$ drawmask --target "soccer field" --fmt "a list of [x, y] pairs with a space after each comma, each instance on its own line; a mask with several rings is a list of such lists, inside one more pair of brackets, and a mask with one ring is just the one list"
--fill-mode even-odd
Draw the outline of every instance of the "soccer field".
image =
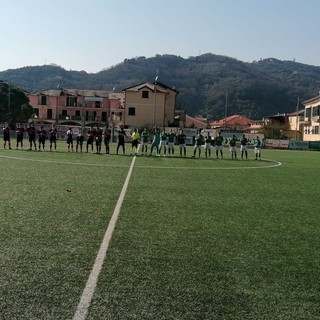
[[0, 319], [262, 319], [320, 319], [320, 287], [319, 196], [320, 152], [262, 150], [262, 161], [254, 161], [253, 149], [249, 151], [249, 161], [231, 160], [227, 148], [224, 159], [191, 159], [192, 149], [188, 149], [188, 158], [115, 156], [115, 144], [111, 146], [111, 155], [66, 152], [66, 143], [60, 143], [57, 152], [43, 152], [8, 150], [0, 150], [1, 177], [0, 210]]

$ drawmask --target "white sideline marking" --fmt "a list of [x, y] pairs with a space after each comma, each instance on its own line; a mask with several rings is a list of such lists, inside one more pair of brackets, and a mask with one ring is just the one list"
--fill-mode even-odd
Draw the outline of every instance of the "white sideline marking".
[[[138, 165], [134, 168], [157, 169], [163, 169], [186, 170], [236, 170], [259, 169], [265, 169], [277, 167], [282, 165], [282, 163], [278, 161], [274, 160], [266, 159], [262, 159], [261, 161], [269, 162], [273, 164], [262, 166], [258, 166], [236, 167], [204, 167], [170, 166], [151, 166], [145, 165], [147, 166]], [[102, 167], [120, 167], [127, 168], [127, 165], [114, 164], [98, 164], [90, 163], [72, 162], [53, 160], [45, 160], [28, 158], [16, 157], [1, 155], [0, 154], [0, 158], [4, 158], [25, 161], [39, 162], [48, 163], [60, 164], [73, 165], [91, 166]], [[190, 161], [194, 161], [198, 159], [191, 159], [190, 157]], [[213, 160], [213, 162], [216, 161], [222, 161], [220, 160]], [[260, 162], [260, 160], [257, 161]]]
[[129, 182], [133, 169], [136, 157], [134, 157], [130, 166], [126, 179], [119, 197], [114, 211], [109, 223], [99, 250], [97, 255], [89, 277], [74, 315], [73, 320], [83, 320], [86, 318], [91, 302], [97, 283], [100, 272], [105, 259], [109, 244], [111, 240], [114, 229], [119, 216], [120, 211], [127, 189]]

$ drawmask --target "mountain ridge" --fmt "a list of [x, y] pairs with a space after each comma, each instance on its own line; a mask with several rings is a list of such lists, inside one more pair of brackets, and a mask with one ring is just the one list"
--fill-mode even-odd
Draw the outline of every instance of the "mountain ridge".
[[169, 54], [156, 56], [149, 58], [143, 56], [129, 59], [96, 73], [88, 73], [84, 71], [68, 71], [61, 67], [56, 65], [32, 66], [6, 70], [0, 73], [0, 79], [4, 79], [17, 85], [30, 92], [59, 86], [64, 88], [110, 90], [121, 91], [125, 88], [142, 82], [153, 82], [158, 74], [160, 82], [176, 89], [180, 93], [177, 98], [177, 108], [185, 109], [190, 116], [199, 115], [215, 120], [233, 114], [240, 114], [253, 119], [257, 119], [280, 112], [294, 112], [297, 107], [297, 99], [299, 95], [301, 101], [306, 100], [318, 94], [320, 85], [320, 67], [308, 65], [292, 61], [282, 61], [274, 58], [270, 58], [252, 62], [243, 62], [234, 58], [208, 53], [202, 55], [186, 58]]

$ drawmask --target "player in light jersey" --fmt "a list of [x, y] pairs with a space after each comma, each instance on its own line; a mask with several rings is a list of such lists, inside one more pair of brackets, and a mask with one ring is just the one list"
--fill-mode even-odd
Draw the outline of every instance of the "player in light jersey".
[[174, 145], [176, 136], [172, 129], [170, 129], [170, 131], [168, 135], [168, 145], [167, 143], [168, 148], [168, 152], [169, 156], [174, 156]]
[[198, 155], [200, 159], [201, 153], [201, 149], [203, 144], [204, 146], [205, 141], [203, 136], [200, 131], [197, 136], [196, 136], [194, 148], [193, 158], [195, 158], [197, 150], [198, 150]]
[[229, 142], [231, 157], [233, 159], [237, 159], [237, 149], [236, 151], [237, 143], [237, 139], [235, 135], [233, 135], [232, 140], [231, 138]]
[[248, 155], [247, 148], [248, 140], [245, 135], [244, 133], [243, 136], [240, 141], [241, 145], [240, 147], [241, 155], [241, 156], [242, 161], [245, 154], [245, 158], [246, 160], [248, 159]]
[[221, 132], [219, 132], [217, 137], [215, 139], [216, 155], [217, 160], [218, 159], [219, 151], [220, 153], [221, 159], [223, 159], [223, 142], [224, 140], [222, 136], [221, 137]]
[[161, 155], [161, 151], [163, 147], [164, 153], [163, 155], [166, 156], [167, 146], [167, 140], [168, 136], [166, 132], [164, 131], [166, 130], [163, 130], [160, 136], [159, 153], [159, 155]]
[[146, 128], [145, 127], [141, 134], [141, 145], [142, 149], [141, 151], [141, 155], [146, 155], [147, 153], [147, 149], [149, 137], [149, 135]]
[[177, 136], [177, 142], [179, 146], [180, 152], [180, 157], [182, 157], [182, 154], [185, 158], [186, 156], [186, 136], [183, 131], [182, 128], [179, 132], [179, 134]]
[[261, 160], [261, 139], [260, 141], [259, 137], [258, 135], [254, 142], [254, 144], [255, 150], [254, 148], [255, 156], [255, 160], [259, 160], [257, 159]]
[[160, 130], [157, 128], [156, 127], [153, 131], [154, 134], [152, 143], [151, 148], [151, 150], [149, 156], [151, 156], [153, 152], [153, 149], [156, 148], [156, 155], [159, 156], [159, 152], [160, 136]]
[[211, 153], [212, 143], [213, 142], [209, 132], [208, 132], [207, 136], [205, 140], [205, 156], [206, 158], [211, 157]]

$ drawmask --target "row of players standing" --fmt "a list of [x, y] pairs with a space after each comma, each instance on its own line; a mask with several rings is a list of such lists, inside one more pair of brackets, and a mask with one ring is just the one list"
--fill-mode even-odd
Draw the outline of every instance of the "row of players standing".
[[[48, 133], [46, 131], [42, 125], [38, 130], [31, 124], [26, 130], [19, 124], [16, 129], [16, 149], [23, 149], [24, 132], [27, 132], [29, 144], [29, 150], [41, 151], [45, 149], [45, 144], [48, 137], [50, 142], [49, 149], [51, 151], [56, 151], [57, 147], [57, 139], [58, 133], [55, 125], [52, 125]], [[111, 138], [111, 133], [110, 129], [106, 128], [103, 130], [98, 127], [95, 131], [92, 127], [86, 133], [87, 138], [86, 143], [86, 152], [94, 152], [94, 146], [95, 144], [96, 153], [101, 153], [102, 142], [104, 142], [106, 153], [110, 153], [109, 145]], [[5, 124], [3, 131], [4, 149], [8, 148], [11, 149], [10, 127]], [[69, 128], [66, 133], [67, 139], [66, 138], [68, 152], [73, 151], [74, 140], [72, 128]], [[84, 137], [81, 133], [81, 128], [75, 139], [76, 143], [76, 151], [82, 152], [83, 149]]]
[[[164, 129], [161, 133], [158, 128], [152, 129], [153, 136], [150, 153], [148, 154], [149, 133], [145, 128], [140, 135], [137, 129], [134, 129], [131, 135], [131, 154], [138, 154], [139, 143], [141, 146], [141, 155], [152, 155], [155, 148], [156, 152], [156, 156], [160, 156], [163, 149], [163, 156], [166, 156], [168, 150], [168, 156], [174, 156], [174, 146], [176, 142], [179, 147], [179, 151], [180, 157], [186, 157], [186, 140], [187, 138], [182, 129], [179, 130], [178, 134], [175, 134], [172, 129], [167, 134]], [[205, 149], [205, 158], [211, 157], [211, 150], [213, 146], [215, 146], [216, 158], [223, 157], [223, 145], [225, 141], [220, 132], [216, 137], [211, 137], [210, 133], [208, 132], [206, 137], [203, 136], [201, 132], [199, 132], [195, 139], [194, 149], [192, 157], [196, 157], [197, 152], [200, 159], [202, 147]], [[244, 134], [243, 134], [242, 138], [238, 140], [235, 135], [229, 140], [230, 151], [232, 159], [237, 159], [237, 144], [240, 140], [240, 145], [241, 159], [248, 159], [248, 140]], [[254, 141], [255, 160], [261, 159], [261, 142], [258, 136]], [[118, 134], [119, 137], [117, 149], [117, 155], [121, 145], [123, 149], [123, 154], [125, 154], [124, 142], [126, 134], [124, 130], [120, 130]]]
[[[179, 147], [180, 157], [186, 157], [186, 136], [181, 128], [176, 136], [172, 129], [167, 134], [164, 129], [161, 133], [157, 127], [152, 130], [153, 138], [151, 145], [150, 156], [153, 154], [153, 150], [156, 149], [156, 155], [160, 156], [163, 149], [163, 155], [166, 156], [168, 151], [168, 156], [174, 156], [174, 146], [176, 141]], [[103, 141], [106, 154], [110, 153], [111, 130], [107, 128], [103, 130], [98, 127], [95, 131], [92, 127], [86, 133], [87, 138], [86, 143], [86, 152], [94, 152], [94, 143], [96, 152], [100, 155]], [[205, 157], [211, 157], [211, 149], [215, 144], [216, 154], [216, 158], [220, 157], [223, 158], [223, 146], [224, 140], [220, 132], [216, 138], [211, 137], [209, 131], [205, 138], [200, 131], [195, 140], [193, 156], [195, 158], [197, 151], [200, 158], [202, 145], [205, 149]], [[35, 149], [40, 151], [45, 149], [45, 144], [47, 136], [46, 130], [42, 127], [37, 131], [32, 124], [27, 129], [29, 144], [29, 150]], [[141, 155], [147, 155], [149, 136], [147, 129], [143, 129], [141, 136], [137, 129], [134, 129], [131, 134], [131, 154], [137, 154], [140, 143], [142, 148]], [[57, 130], [54, 124], [49, 131], [50, 151], [55, 151], [57, 146]], [[123, 154], [125, 154], [125, 139], [127, 135], [123, 129], [118, 130], [118, 143], [116, 152], [118, 155], [121, 146]], [[248, 159], [248, 154], [247, 150], [248, 140], [244, 134], [240, 141], [241, 159]], [[237, 159], [237, 144], [238, 140], [234, 134], [229, 142], [230, 150], [232, 159]], [[16, 130], [17, 136], [16, 149], [20, 148], [23, 149], [24, 128], [19, 125]], [[3, 129], [4, 145], [4, 149], [7, 145], [11, 150], [10, 135], [10, 129], [7, 124]], [[71, 127], [66, 132], [67, 138], [67, 146], [68, 152], [73, 151], [73, 132]], [[84, 137], [80, 129], [76, 139], [76, 152], [83, 150]], [[254, 142], [255, 150], [255, 159], [261, 159], [261, 142], [258, 135]], [[36, 143], [36, 136], [38, 136], [38, 150]]]

